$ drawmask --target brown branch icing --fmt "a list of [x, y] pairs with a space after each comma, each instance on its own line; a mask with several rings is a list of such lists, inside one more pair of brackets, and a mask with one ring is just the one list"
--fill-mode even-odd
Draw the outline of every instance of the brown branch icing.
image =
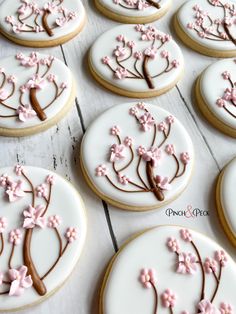
[[30, 101], [33, 109], [34, 109], [38, 116], [41, 121], [45, 121], [47, 118], [47, 116], [41, 107], [37, 99], [36, 93], [37, 95], [37, 89], [35, 88], [31, 88], [30, 91]]
[[0, 256], [1, 256], [4, 250], [4, 238], [2, 233], [0, 233], [0, 239], [1, 243]]
[[54, 35], [53, 31], [49, 26], [47, 20], [50, 14], [50, 11], [48, 10], [44, 10], [44, 13], [42, 19], [42, 25], [47, 34], [51, 37]]
[[154, 194], [156, 196], [157, 200], [162, 201], [164, 200], [164, 196], [163, 191], [156, 186], [156, 182], [154, 178], [154, 174], [152, 165], [150, 161], [146, 163], [146, 166], [147, 178], [151, 188], [151, 190]]
[[145, 56], [143, 62], [142, 70], [143, 68], [143, 74], [149, 88], [151, 89], [155, 89], [155, 87], [151, 76], [148, 69], [148, 63], [150, 59], [149, 56]]

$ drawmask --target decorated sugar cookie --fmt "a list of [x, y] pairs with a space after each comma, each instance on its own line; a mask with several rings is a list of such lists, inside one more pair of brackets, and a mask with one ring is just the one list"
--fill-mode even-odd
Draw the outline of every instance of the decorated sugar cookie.
[[73, 270], [81, 253], [85, 238], [86, 228], [84, 205], [79, 195], [72, 185], [61, 177], [47, 170], [31, 167], [16, 166], [14, 169], [8, 168], [1, 169], [0, 182], [0, 298], [0, 311], [15, 310], [40, 302], [57, 290], [64, 282]]
[[96, 80], [105, 87], [116, 93], [130, 97], [140, 98], [145, 97], [152, 97], [164, 93], [176, 85], [181, 76], [183, 69], [183, 57], [180, 49], [170, 35], [161, 32], [151, 25], [147, 26], [141, 25], [120, 25], [102, 34], [94, 43], [90, 51], [89, 58], [89, 65], [92, 73]]
[[171, 0], [112, 0], [95, 0], [95, 3], [98, 9], [105, 15], [110, 18], [118, 21], [119, 22], [130, 23], [128, 24], [135, 23], [148, 23], [156, 20], [163, 16], [168, 10], [171, 4]]
[[74, 81], [71, 71], [59, 60], [50, 55], [45, 55], [34, 52], [25, 55], [21, 52], [13, 56], [0, 60], [0, 135], [13, 136], [22, 136], [39, 132], [45, 130], [58, 122], [66, 114], [73, 104], [75, 96]]
[[16, 43], [21, 45], [33, 47], [47, 47], [59, 45], [66, 42], [76, 36], [83, 28], [85, 21], [85, 11], [82, 2], [79, 0], [53, 0], [49, 1], [43, 0], [18, 0], [12, 1], [4, 0], [0, 7], [0, 32], [6, 37]]
[[[191, 140], [187, 132], [179, 121], [168, 112], [153, 105], [141, 103], [126, 103], [114, 107], [108, 110], [95, 120], [86, 132], [82, 143], [81, 152], [81, 159], [82, 167], [86, 180], [95, 193], [108, 202], [120, 208], [131, 210], [148, 210], [162, 206], [176, 198], [186, 187], [188, 183], [192, 172], [194, 156], [193, 147]], [[99, 142], [96, 135], [99, 134]]]
[[187, 46], [203, 54], [215, 57], [231, 57], [236, 56], [236, 20], [235, 16], [236, 8], [236, 0], [189, 0], [183, 5], [176, 14], [174, 20], [174, 24], [177, 34]]
[[[201, 111], [208, 120], [217, 128], [223, 132], [231, 136], [236, 137], [236, 59], [225, 59], [215, 63], [210, 66], [202, 73], [197, 82], [195, 89], [196, 100], [199, 107]], [[214, 82], [214, 86], [211, 85], [211, 82]]]
[[232, 244], [236, 247], [236, 213], [234, 203], [235, 205], [234, 198], [235, 193], [234, 188], [236, 180], [236, 159], [233, 159], [222, 171], [218, 179], [216, 193], [216, 201], [219, 217], [224, 230], [229, 238]]
[[119, 313], [128, 314], [134, 313], [139, 314], [148, 313], [152, 314], [163, 313], [195, 313], [234, 314], [236, 306], [235, 292], [236, 286], [236, 267], [235, 263], [222, 247], [205, 236], [194, 231], [173, 226], [161, 226], [145, 232], [129, 242], [119, 251], [110, 264], [103, 284], [100, 305], [100, 314], [115, 314]]

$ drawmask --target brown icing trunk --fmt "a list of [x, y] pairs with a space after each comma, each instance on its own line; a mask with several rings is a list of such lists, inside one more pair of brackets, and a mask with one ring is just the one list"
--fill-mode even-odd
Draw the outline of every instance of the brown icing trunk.
[[223, 24], [224, 28], [224, 29], [229, 38], [234, 44], [236, 47], [236, 38], [234, 38], [231, 34], [227, 24], [225, 23]]
[[150, 0], [146, 0], [146, 2], [150, 4], [152, 6], [157, 7], [155, 8], [160, 9], [161, 8], [160, 4], [155, 2], [155, 1]]
[[147, 66], [150, 59], [149, 55], [144, 57], [142, 68], [145, 81], [146, 79], [147, 84], [150, 89], [154, 89], [155, 87], [151, 76], [148, 70], [148, 67]]
[[49, 26], [47, 21], [48, 17], [50, 14], [50, 12], [46, 10], [45, 9], [42, 19], [42, 24], [44, 29], [49, 36], [52, 37], [54, 34], [52, 30]]
[[47, 117], [45, 113], [41, 107], [38, 101], [36, 96], [37, 90], [36, 88], [32, 88], [31, 90], [30, 88], [30, 100], [32, 108], [34, 109], [37, 114], [37, 115], [41, 121], [43, 121], [47, 119]]
[[27, 266], [28, 270], [28, 274], [31, 275], [33, 283], [33, 285], [38, 294], [41, 296], [45, 295], [47, 292], [47, 291], [46, 287], [38, 274], [33, 262], [30, 251], [33, 229], [27, 229], [25, 236], [23, 247], [23, 257], [25, 266]]
[[149, 160], [146, 164], [146, 168], [147, 178], [153, 193], [154, 193], [156, 197], [159, 201], [163, 201], [164, 199], [164, 195], [162, 191], [156, 186], [156, 183], [154, 177], [153, 169], [152, 165], [150, 161]]

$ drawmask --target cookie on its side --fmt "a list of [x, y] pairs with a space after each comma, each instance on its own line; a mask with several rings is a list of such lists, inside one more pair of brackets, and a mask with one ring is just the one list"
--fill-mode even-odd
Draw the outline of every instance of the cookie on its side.
[[177, 34], [184, 43], [192, 49], [203, 54], [214, 57], [232, 57], [236, 56], [236, 27], [235, 20], [236, 0], [189, 0], [181, 6], [175, 15], [173, 21], [175, 30]]
[[110, 263], [102, 287], [100, 299], [100, 314], [115, 314], [120, 313], [125, 314], [164, 313], [232, 313], [236, 307], [235, 291], [236, 287], [236, 265], [232, 258], [226, 253], [222, 247], [207, 237], [195, 231], [175, 226], [159, 226], [143, 233], [132, 239], [121, 248]]
[[236, 158], [234, 158], [229, 164], [225, 166], [218, 178], [216, 192], [216, 200], [217, 208], [221, 224], [225, 232], [232, 244], [236, 247], [236, 221], [235, 198], [235, 193], [234, 189], [236, 182]]
[[17, 165], [15, 168], [4, 168], [0, 170], [0, 257], [1, 261], [0, 276], [0, 311], [10, 311], [23, 309], [41, 302], [50, 296], [60, 288], [70, 275], [77, 263], [82, 251], [86, 234], [86, 221], [84, 205], [80, 195], [68, 181], [53, 172], [44, 169]]
[[79, 0], [54, 0], [50, 2], [45, 0], [31, 1], [22, 1], [18, 0], [12, 1], [4, 0], [0, 7], [0, 33], [1, 33], [10, 40], [20, 45], [32, 47], [48, 47], [60, 45], [68, 41], [77, 35], [81, 31], [84, 26], [86, 18], [85, 10], [81, 1]]
[[161, 18], [162, 16], [166, 14], [170, 7], [173, 0], [146, 0], [142, 1], [138, 0], [131, 1], [127, 0], [95, 0], [95, 4], [99, 11], [107, 17], [117, 21], [130, 24], [137, 23], [143, 23], [141, 24], [149, 23]]
[[101, 114], [91, 125], [87, 130], [83, 139], [81, 149], [81, 165], [86, 180], [91, 188], [99, 197], [117, 207], [128, 210], [137, 211], [149, 210], [161, 207], [177, 198], [187, 186], [191, 177], [194, 161], [194, 154], [192, 142], [187, 132], [180, 122], [168, 112], [156, 106], [142, 103], [126, 103], [114, 107]]
[[195, 99], [200, 110], [207, 120], [222, 132], [232, 137], [236, 137], [236, 75], [236, 59], [223, 59], [211, 65], [201, 74], [196, 83], [195, 90]]
[[34, 52], [27, 55], [22, 54], [24, 53], [19, 53], [15, 56], [5, 58], [0, 60], [0, 135], [5, 136], [22, 136], [31, 135], [45, 130], [54, 125], [65, 116], [73, 104], [75, 97], [75, 83], [71, 72], [65, 64], [51, 55], [46, 55]]
[[183, 72], [184, 64], [183, 56], [179, 47], [170, 35], [164, 33], [158, 30], [152, 25], [126, 25], [128, 24], [115, 27], [101, 35], [94, 43], [90, 49], [89, 58], [89, 66], [92, 74], [97, 81], [106, 88], [115, 93], [129, 97], [139, 98], [152, 97], [162, 94], [174, 87], [180, 79]]

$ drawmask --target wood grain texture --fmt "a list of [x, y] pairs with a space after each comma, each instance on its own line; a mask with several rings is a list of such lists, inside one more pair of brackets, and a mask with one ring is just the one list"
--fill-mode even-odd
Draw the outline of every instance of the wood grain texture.
[[[79, 167], [79, 147], [84, 132], [90, 123], [101, 113], [106, 109], [120, 103], [129, 101], [128, 98], [115, 95], [99, 86], [92, 78], [87, 67], [87, 53], [90, 46], [99, 35], [117, 24], [99, 14], [94, 7], [93, 0], [84, 1], [89, 21], [82, 33], [73, 40], [59, 47], [39, 50], [54, 55], [63, 61], [71, 68], [77, 80], [77, 98], [74, 106], [70, 113], [56, 126], [45, 132], [38, 135], [18, 139], [14, 138], [0, 138], [0, 167], [13, 165], [18, 162], [24, 164], [44, 167], [56, 171], [72, 182], [80, 191], [87, 207], [88, 225], [88, 234], [85, 248], [79, 263], [70, 279], [63, 288], [47, 301], [36, 307], [20, 312], [26, 314], [63, 314], [67, 313], [98, 314], [98, 294], [105, 267], [114, 253], [127, 238], [135, 233], [152, 226], [163, 224], [177, 224], [196, 229], [212, 237], [223, 245], [236, 260], [236, 252], [229, 243], [220, 226], [217, 218], [214, 197], [215, 180], [220, 170], [236, 153], [236, 141], [222, 134], [211, 126], [200, 114], [192, 98], [192, 88], [197, 77], [204, 68], [216, 60], [193, 52], [180, 43], [187, 64], [184, 77], [178, 86], [165, 95], [146, 101], [168, 110], [179, 118], [188, 131], [193, 140], [196, 154], [195, 169], [191, 182], [185, 192], [175, 201], [165, 208], [147, 213], [140, 213], [126, 212], [113, 208], [100, 200], [92, 193], [85, 183]], [[177, 210], [186, 209], [188, 205], [203, 210], [209, 210], [210, 217], [187, 218], [181, 217], [167, 217], [165, 211], [168, 207]], [[169, 32], [176, 38], [171, 26], [171, 19], [174, 13], [183, 1], [175, 0], [170, 12], [163, 18], [155, 23], [158, 28], [164, 31]], [[32, 51], [33, 49], [19, 47], [0, 36], [0, 58], [14, 54], [18, 51]]]

